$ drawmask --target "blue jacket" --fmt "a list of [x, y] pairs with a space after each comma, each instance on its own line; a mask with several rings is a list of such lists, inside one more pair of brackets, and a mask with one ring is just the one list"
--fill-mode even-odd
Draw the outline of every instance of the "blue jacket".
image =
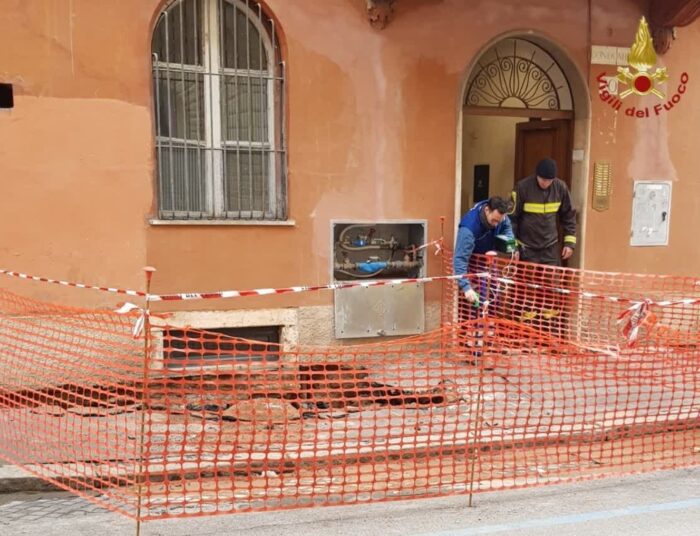
[[[501, 234], [513, 238], [514, 236], [510, 220], [507, 215], [496, 228], [490, 228], [482, 223], [480, 214], [487, 201], [483, 201], [478, 203], [464, 215], [460, 223], [455, 248], [453, 263], [455, 276], [467, 273], [470, 258], [473, 253], [482, 254], [495, 249], [495, 236]], [[464, 290], [471, 288], [468, 279], [458, 280], [459, 287]]]

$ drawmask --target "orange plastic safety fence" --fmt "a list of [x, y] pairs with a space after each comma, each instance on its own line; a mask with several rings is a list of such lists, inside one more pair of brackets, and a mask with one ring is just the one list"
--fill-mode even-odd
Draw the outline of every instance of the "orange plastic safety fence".
[[[553, 268], [482, 257], [474, 259], [474, 272], [489, 275], [471, 278], [471, 286], [481, 296], [479, 307], [465, 303], [455, 282], [443, 281], [442, 326], [423, 335], [374, 344], [322, 348], [262, 343], [160, 322], [149, 331], [151, 350], [144, 375], [144, 340], [131, 335], [136, 317], [44, 305], [2, 292], [0, 302], [0, 455], [110, 508], [136, 517], [138, 511], [143, 519], [357, 503], [507, 489], [698, 464], [700, 460], [700, 315], [698, 279], [610, 274]], [[654, 302], [686, 299], [685, 303], [659, 305]]]
[[132, 338], [133, 319], [108, 312], [61, 307], [25, 299], [0, 289], [0, 457], [22, 466], [39, 476], [127, 515], [135, 515], [137, 502], [132, 490], [137, 481], [135, 468], [140, 457], [140, 417], [144, 415], [142, 378], [144, 357], [143, 342]]

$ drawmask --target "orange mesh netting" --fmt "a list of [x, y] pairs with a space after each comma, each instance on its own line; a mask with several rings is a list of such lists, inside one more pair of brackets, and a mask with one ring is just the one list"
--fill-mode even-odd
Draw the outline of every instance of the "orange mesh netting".
[[[688, 278], [615, 274], [551, 268], [482, 257], [475, 259], [470, 285], [482, 295], [479, 308], [461, 302], [455, 281], [442, 281], [442, 327], [424, 335], [359, 346], [307, 347], [261, 343], [157, 321], [135, 337], [132, 331], [140, 313], [122, 314], [44, 304], [0, 292], [0, 456], [111, 509], [142, 519], [367, 502], [514, 488], [699, 464], [700, 456], [699, 280]], [[444, 254], [445, 267], [450, 271], [449, 253]], [[147, 352], [143, 332], [149, 335]]]

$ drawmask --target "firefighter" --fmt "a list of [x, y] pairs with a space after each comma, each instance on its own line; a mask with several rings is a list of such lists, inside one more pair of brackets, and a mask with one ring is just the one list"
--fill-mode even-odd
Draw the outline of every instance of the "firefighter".
[[[511, 220], [520, 251], [520, 260], [537, 264], [541, 267], [527, 272], [532, 282], [558, 288], [566, 288], [568, 284], [566, 274], [546, 266], [560, 267], [563, 260], [567, 260], [572, 256], [576, 243], [576, 213], [572, 205], [570, 193], [565, 183], [557, 177], [557, 166], [555, 161], [548, 158], [537, 163], [535, 174], [518, 181], [512, 194], [514, 207]], [[529, 290], [523, 297], [523, 302], [514, 308], [515, 315], [522, 321], [538, 326], [542, 329], [558, 336], [564, 335], [569, 304], [561, 293], [544, 290], [535, 291]], [[558, 221], [564, 232], [563, 245], [559, 240]], [[532, 306], [539, 303], [539, 307]]]
[[[572, 204], [568, 188], [564, 182], [557, 177], [557, 165], [553, 159], [544, 159], [538, 163], [534, 174], [519, 181], [512, 194], [514, 205], [514, 212], [510, 215], [514, 231], [520, 250], [520, 260], [559, 267], [562, 261], [571, 258], [576, 244], [576, 214]], [[559, 242], [557, 219], [561, 224], [564, 232], [563, 247]]]

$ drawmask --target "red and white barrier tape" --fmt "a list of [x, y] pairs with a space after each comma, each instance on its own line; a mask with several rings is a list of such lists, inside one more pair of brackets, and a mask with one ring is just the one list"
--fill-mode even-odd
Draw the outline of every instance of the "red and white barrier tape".
[[483, 278], [490, 277], [486, 272], [457, 275], [394, 279], [366, 281], [349, 281], [316, 286], [299, 286], [280, 288], [271, 288], [244, 290], [232, 290], [204, 293], [187, 293], [150, 296], [151, 301], [174, 301], [231, 298], [254, 296], [274, 295], [325, 290], [334, 290], [359, 287], [364, 288], [395, 285], [425, 283], [438, 281]]
[[140, 291], [82, 284], [36, 276], [0, 269], [0, 274], [22, 279], [73, 287], [147, 298], [151, 301], [177, 301], [231, 298], [282, 294], [326, 290], [331, 290], [358, 287], [366, 288], [368, 287], [423, 283], [446, 280], [454, 280], [480, 278], [488, 277], [488, 273], [474, 273], [457, 275], [414, 278], [406, 278], [366, 281], [352, 281], [313, 286], [298, 286], [279, 288], [268, 288], [244, 290], [229, 290], [199, 293], [155, 294], [150, 294]]
[[[647, 303], [654, 306], [665, 307], [676, 305], [691, 305], [700, 304], [700, 298], [685, 298], [677, 300], [663, 300], [659, 301], [639, 300], [599, 294], [571, 289], [552, 287], [540, 284], [519, 282], [509, 278], [491, 275], [485, 272], [457, 275], [365, 281], [352, 281], [313, 286], [298, 286], [279, 288], [268, 288], [244, 290], [230, 290], [200, 293], [153, 294], [149, 295], [142, 291], [83, 284], [30, 275], [22, 273], [0, 269], [0, 274], [23, 279], [77, 288], [94, 290], [138, 297], [148, 298], [152, 301], [179, 301], [235, 298], [253, 296], [275, 295], [326, 290], [334, 290], [358, 287], [365, 288], [377, 286], [383, 286], [478, 278], [492, 278], [496, 281], [511, 285], [523, 285], [533, 289], [544, 289], [564, 295], [578, 295], [590, 299], [597, 299], [626, 304], [637, 307], [642, 303]], [[439, 239], [420, 247], [425, 247], [439, 243]]]
[[[256, 289], [239, 291], [234, 290], [204, 293], [190, 293], [163, 295], [145, 295], [151, 302], [160, 301], [178, 301], [243, 297], [252, 296], [274, 295], [323, 290], [333, 290], [359, 287], [363, 288], [394, 285], [425, 283], [433, 281], [485, 278], [490, 277], [486, 272], [457, 275], [370, 281], [355, 281], [316, 286], [300, 286], [281, 288]], [[139, 317], [134, 326], [132, 334], [136, 338], [142, 333], [145, 322], [145, 317], [149, 313], [137, 305], [130, 303], [126, 303], [114, 312], [121, 314], [140, 313]]]
[[145, 297], [146, 293], [141, 291], [129, 290], [115, 288], [90, 285], [65, 281], [30, 275], [22, 273], [0, 269], [0, 274], [22, 279], [48, 283], [77, 288], [95, 290], [132, 296]]
[[[0, 269], [0, 274], [18, 278], [76, 288], [88, 289], [146, 298], [151, 301], [178, 301], [233, 298], [253, 296], [275, 295], [315, 291], [425, 283], [439, 281], [482, 278], [489, 278], [495, 281], [509, 285], [523, 284], [532, 289], [543, 289], [565, 295], [578, 295], [585, 298], [602, 300], [619, 303], [629, 304], [628, 308], [618, 316], [618, 324], [624, 323], [623, 334], [627, 339], [629, 346], [633, 346], [638, 338], [640, 327], [652, 327], [656, 322], [656, 317], [650, 310], [651, 306], [666, 307], [676, 305], [691, 305], [700, 303], [700, 298], [689, 298], [677, 300], [664, 300], [655, 302], [650, 300], [636, 300], [570, 289], [551, 287], [539, 284], [518, 282], [509, 278], [496, 276], [485, 272], [458, 275], [367, 281], [352, 281], [313, 286], [297, 286], [281, 288], [271, 288], [244, 290], [231, 290], [203, 293], [185, 293], [158, 295], [132, 290], [83, 284], [30, 275], [22, 273]], [[147, 313], [143, 308], [127, 302], [115, 312], [121, 314], [140, 313], [133, 329], [133, 337], [139, 337], [143, 330]], [[437, 240], [415, 249], [415, 251], [436, 245], [436, 255], [442, 246], [442, 240]]]
[[516, 281], [510, 278], [491, 276], [485, 275], [491, 277], [496, 281], [511, 285], [523, 285], [532, 289], [540, 289], [564, 295], [578, 295], [585, 298], [603, 300], [617, 303], [628, 304], [635, 308], [639, 307], [643, 303], [656, 306], [665, 307], [676, 305], [687, 305], [700, 304], [700, 298], [685, 298], [677, 300], [666, 300], [656, 301], [627, 298], [593, 293], [586, 291], [556, 287], [551, 287], [546, 285]]
[[656, 316], [650, 309], [651, 303], [648, 299], [642, 302], [634, 304], [619, 315], [617, 320], [617, 324], [625, 323], [622, 330], [623, 336], [627, 337], [628, 346], [634, 346], [639, 336], [640, 328], [644, 327], [651, 328], [656, 324], [657, 320]]

